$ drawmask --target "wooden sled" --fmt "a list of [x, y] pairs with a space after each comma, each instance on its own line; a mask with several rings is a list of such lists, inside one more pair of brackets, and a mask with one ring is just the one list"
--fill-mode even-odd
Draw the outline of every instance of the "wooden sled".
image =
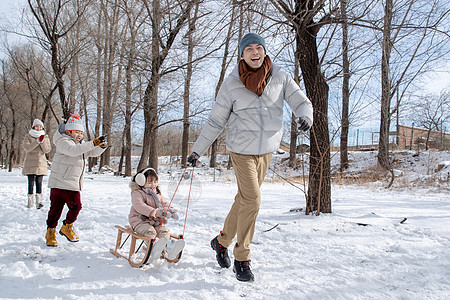
[[[146, 264], [150, 257], [153, 244], [152, 239], [138, 234], [133, 231], [129, 225], [125, 226], [125, 228], [119, 225], [117, 225], [114, 227], [118, 229], [118, 234], [115, 249], [110, 249], [110, 252], [117, 257], [121, 257], [127, 259], [132, 267], [139, 268]], [[131, 236], [131, 243], [130, 241], [128, 256], [124, 255], [119, 252], [126, 244]], [[182, 254], [182, 250], [175, 259], [171, 260], [164, 255], [160, 257], [166, 259], [169, 263], [174, 263], [178, 262]], [[170, 237], [177, 239], [183, 239], [182, 235], [176, 236], [171, 234]], [[122, 243], [122, 236], [124, 233], [128, 235]], [[141, 240], [137, 248], [136, 247], [138, 240]], [[143, 247], [144, 243], [147, 244]]]

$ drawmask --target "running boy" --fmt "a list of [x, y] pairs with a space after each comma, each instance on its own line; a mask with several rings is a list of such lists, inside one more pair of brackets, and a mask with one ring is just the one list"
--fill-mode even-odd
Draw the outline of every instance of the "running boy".
[[105, 151], [107, 145], [105, 136], [101, 136], [91, 141], [87, 142], [83, 141], [84, 131], [84, 127], [81, 118], [78, 114], [74, 114], [64, 123], [60, 124], [58, 130], [53, 137], [53, 142], [56, 147], [56, 152], [52, 164], [48, 184], [51, 189], [50, 196], [50, 209], [48, 213], [47, 224], [46, 242], [48, 246], [57, 247], [56, 232], [56, 227], [62, 213], [65, 203], [69, 209], [59, 233], [67, 238], [70, 242], [77, 242], [80, 238], [74, 233], [73, 226], [82, 207], [80, 192], [82, 188], [87, 158], [98, 156]]

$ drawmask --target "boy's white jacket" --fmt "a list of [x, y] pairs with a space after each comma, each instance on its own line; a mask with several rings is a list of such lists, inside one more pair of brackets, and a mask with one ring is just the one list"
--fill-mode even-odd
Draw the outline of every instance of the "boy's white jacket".
[[291, 77], [273, 63], [272, 73], [262, 95], [260, 96], [246, 88], [241, 81], [239, 75], [238, 64], [229, 76], [225, 79], [220, 89], [206, 124], [193, 147], [192, 151], [202, 155], [226, 127], [226, 145], [228, 150], [239, 154], [256, 155], [270, 153], [276, 151], [279, 147], [282, 136], [283, 114], [284, 101], [286, 101], [296, 117], [305, 116], [313, 121], [313, 108], [310, 101]]
[[53, 135], [53, 143], [56, 147], [56, 152], [53, 158], [48, 184], [48, 188], [55, 188], [74, 191], [81, 191], [82, 189], [87, 160], [88, 157], [95, 157], [100, 155], [105, 149], [94, 145], [92, 141], [86, 142], [82, 141], [81, 144], [65, 134], [61, 134], [61, 129], [63, 133], [64, 126], [63, 126]]

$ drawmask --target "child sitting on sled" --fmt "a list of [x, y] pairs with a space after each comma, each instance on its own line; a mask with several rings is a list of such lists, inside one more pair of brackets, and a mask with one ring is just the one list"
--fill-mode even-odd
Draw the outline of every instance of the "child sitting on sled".
[[184, 239], [174, 240], [170, 240], [170, 233], [166, 225], [169, 218], [178, 219], [177, 210], [169, 207], [169, 202], [164, 199], [158, 185], [158, 176], [156, 172], [153, 168], [146, 168], [137, 173], [132, 179], [130, 183], [131, 193], [131, 200], [132, 204], [129, 215], [129, 222], [133, 230], [139, 234], [152, 239], [159, 238], [153, 242], [151, 253], [151, 258], [158, 258], [164, 249], [166, 257], [171, 260], [175, 259], [179, 253], [183, 250], [185, 244]]

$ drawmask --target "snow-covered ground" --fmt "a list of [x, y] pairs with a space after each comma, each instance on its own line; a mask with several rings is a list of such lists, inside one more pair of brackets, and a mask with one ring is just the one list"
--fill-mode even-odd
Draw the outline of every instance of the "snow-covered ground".
[[[0, 298], [49, 299], [209, 299], [218, 297], [224, 299], [379, 299], [450, 299], [450, 197], [448, 193], [448, 153], [442, 153], [434, 160], [444, 164], [442, 174], [420, 174], [418, 170], [435, 168], [419, 161], [398, 170], [405, 179], [395, 182], [416, 182], [418, 178], [433, 176], [431, 187], [396, 187], [385, 189], [385, 183], [360, 185], [332, 185], [332, 214], [305, 215], [303, 211], [290, 211], [306, 206], [302, 191], [282, 180], [277, 180], [270, 170], [262, 189], [262, 203], [252, 247], [252, 269], [255, 276], [255, 283], [242, 283], [235, 279], [232, 269], [221, 269], [217, 264], [209, 242], [220, 230], [236, 191], [236, 185], [228, 171], [216, 172], [215, 181], [211, 170], [196, 168], [186, 225], [184, 230], [185, 214], [190, 177], [183, 180], [172, 203], [180, 210], [180, 221], [170, 220], [169, 227], [173, 233], [185, 233], [186, 246], [181, 260], [174, 265], [160, 259], [139, 269], [131, 267], [126, 260], [114, 256], [108, 251], [115, 246], [117, 234], [114, 224], [126, 225], [130, 202], [128, 183], [130, 178], [117, 177], [110, 174], [86, 174], [85, 187], [82, 193], [83, 208], [75, 225], [80, 241], [72, 244], [58, 234], [58, 248], [50, 248], [45, 245], [46, 218], [49, 206], [47, 182], [48, 176], [44, 178], [45, 207], [40, 210], [26, 208], [26, 193], [27, 181], [19, 168], [10, 173], [0, 169]], [[180, 172], [169, 173], [169, 166], [160, 164], [160, 183], [164, 196], [170, 200], [180, 177]], [[368, 167], [375, 153], [352, 153], [352, 167], [355, 172]], [[281, 164], [271, 168], [290, 176]], [[274, 163], [280, 162], [281, 157], [274, 157]], [[431, 161], [429, 154], [425, 161]]]

